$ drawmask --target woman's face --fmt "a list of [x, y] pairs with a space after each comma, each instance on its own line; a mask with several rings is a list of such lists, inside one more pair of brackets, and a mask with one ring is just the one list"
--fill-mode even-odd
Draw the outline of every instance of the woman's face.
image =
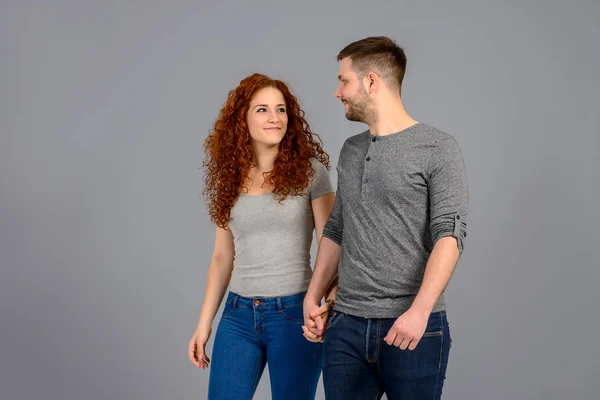
[[287, 128], [288, 119], [285, 101], [283, 95], [278, 89], [271, 87], [267, 87], [256, 92], [251, 101], [247, 116], [247, 124], [252, 141], [270, 147], [279, 144], [285, 135]]

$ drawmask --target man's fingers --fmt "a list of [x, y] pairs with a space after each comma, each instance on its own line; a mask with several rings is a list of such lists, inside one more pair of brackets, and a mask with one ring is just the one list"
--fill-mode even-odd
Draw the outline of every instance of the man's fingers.
[[397, 335], [395, 330], [392, 327], [384, 339], [385, 342], [389, 345], [393, 345], [394, 341], [395, 340]]
[[[398, 347], [402, 350], [406, 350], [409, 344], [410, 340], [410, 339], [404, 337], [397, 346]], [[396, 344], [396, 340], [395, 343], [393, 344]]]
[[397, 347], [399, 347], [403, 340], [404, 340], [404, 336], [400, 333], [397, 333], [395, 338], [392, 344]]
[[315, 320], [310, 318], [306, 321], [305, 319], [305, 324], [306, 328], [314, 334], [318, 336], [320, 336], [323, 332], [323, 323], [321, 320], [321, 327], [319, 330], [319, 323]]
[[416, 348], [418, 343], [419, 343], [419, 340], [413, 340], [410, 342], [410, 346], [409, 344], [408, 349], [412, 351], [412, 350], [416, 350], [414, 349]]
[[316, 327], [307, 327], [309, 331], [315, 335], [320, 336], [322, 334], [322, 330], [320, 330]]
[[311, 313], [310, 314], [311, 318], [315, 318], [318, 316], [323, 316], [323, 314], [325, 314], [329, 312], [329, 306], [326, 302], [325, 304], [321, 305], [318, 309]]
[[316, 325], [314, 319], [309, 315], [310, 318], [307, 321], [305, 318], [305, 324], [309, 329], [312, 328], [316, 327]]
[[317, 330], [318, 328], [321, 332], [323, 330], [324, 326], [324, 324], [321, 315], [319, 315], [315, 317], [314, 320], [316, 324]]

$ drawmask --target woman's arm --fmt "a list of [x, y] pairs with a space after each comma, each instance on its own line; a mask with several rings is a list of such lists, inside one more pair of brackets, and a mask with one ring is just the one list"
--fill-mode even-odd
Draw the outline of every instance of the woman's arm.
[[197, 327], [188, 345], [188, 355], [191, 362], [199, 368], [208, 368], [210, 360], [206, 353], [205, 347], [211, 334], [213, 321], [228, 286], [233, 268], [234, 249], [233, 238], [231, 231], [216, 227], [215, 241], [212, 258], [208, 271], [204, 300]]
[[231, 273], [233, 269], [234, 249], [233, 236], [231, 230], [218, 227], [216, 229], [215, 240], [212, 258], [208, 269], [204, 300], [199, 320], [199, 326], [211, 326], [222, 300], [231, 278]]

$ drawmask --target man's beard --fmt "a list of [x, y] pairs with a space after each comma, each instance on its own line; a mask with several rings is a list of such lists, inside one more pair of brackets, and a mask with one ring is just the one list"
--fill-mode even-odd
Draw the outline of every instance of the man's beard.
[[346, 98], [345, 100], [348, 106], [348, 110], [345, 114], [346, 118], [350, 121], [361, 122], [369, 124], [373, 120], [372, 115], [373, 111], [369, 109], [370, 100], [365, 90], [363, 89], [351, 100]]
[[345, 115], [348, 120], [351, 121], [360, 122], [364, 122], [364, 116], [365, 116], [363, 107], [354, 107], [349, 101], [348, 104], [348, 109]]

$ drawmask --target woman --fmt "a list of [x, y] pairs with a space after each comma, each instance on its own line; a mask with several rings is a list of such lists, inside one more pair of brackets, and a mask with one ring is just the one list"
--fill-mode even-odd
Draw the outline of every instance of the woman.
[[[198, 325], [189, 344], [189, 359], [199, 368], [211, 367], [208, 392], [208, 399], [252, 399], [264, 369], [268, 365], [273, 399], [314, 399], [322, 365], [321, 344], [307, 341], [303, 334], [303, 299], [311, 277], [310, 250], [314, 229], [319, 241], [325, 223], [333, 205], [335, 195], [329, 176], [329, 157], [313, 136], [296, 99], [284, 83], [260, 74], [254, 74], [242, 80], [239, 86], [231, 92], [205, 144], [206, 185], [204, 189], [211, 219], [217, 225], [213, 255], [208, 272], [205, 296]], [[229, 284], [230, 289], [215, 337], [211, 362], [204, 351], [211, 332], [211, 325]]]

